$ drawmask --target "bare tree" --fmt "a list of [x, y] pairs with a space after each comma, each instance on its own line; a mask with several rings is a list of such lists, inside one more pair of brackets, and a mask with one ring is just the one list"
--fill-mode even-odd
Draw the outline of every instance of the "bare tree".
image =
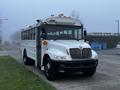
[[2, 31], [0, 29], [0, 44], [2, 44]]
[[2, 26], [2, 20], [0, 18], [0, 29]]
[[0, 19], [0, 44], [2, 44], [2, 34], [1, 33], [2, 33], [1, 29], [2, 25], [2, 20]]
[[17, 31], [15, 32], [11, 35], [11, 39], [12, 43], [19, 44], [21, 39], [21, 31]]

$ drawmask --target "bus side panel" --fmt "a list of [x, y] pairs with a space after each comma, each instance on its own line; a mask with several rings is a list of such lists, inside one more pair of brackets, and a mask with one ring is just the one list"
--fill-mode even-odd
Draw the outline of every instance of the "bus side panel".
[[34, 40], [24, 40], [20, 41], [23, 42], [21, 44], [22, 56], [23, 54], [24, 49], [26, 49], [27, 55], [27, 57], [32, 58], [30, 59], [36, 60], [36, 41]]

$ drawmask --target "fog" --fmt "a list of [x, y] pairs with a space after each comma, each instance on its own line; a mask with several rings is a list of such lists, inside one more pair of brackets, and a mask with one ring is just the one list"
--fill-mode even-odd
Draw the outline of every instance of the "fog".
[[[116, 20], [120, 19], [120, 11], [119, 13], [120, 5], [120, 1], [118, 0], [0, 0], [0, 30], [2, 31], [2, 35], [4, 39], [5, 40], [9, 40], [10, 36], [15, 32], [20, 30], [28, 25], [34, 24], [36, 21], [36, 19], [41, 19], [49, 16], [52, 14], [57, 15], [60, 13], [64, 13], [64, 15], [69, 15], [69, 17], [74, 10], [79, 16], [79, 19], [82, 20], [82, 21], [88, 32], [112, 32], [116, 33], [117, 31], [117, 24]], [[1, 20], [3, 19], [9, 19], [7, 20]]]

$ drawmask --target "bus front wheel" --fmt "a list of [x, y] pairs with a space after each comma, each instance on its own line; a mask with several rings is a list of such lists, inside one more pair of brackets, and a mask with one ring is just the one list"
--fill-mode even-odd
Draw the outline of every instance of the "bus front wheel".
[[55, 69], [54, 69], [51, 61], [49, 57], [47, 57], [46, 60], [47, 61], [45, 65], [44, 66], [44, 72], [47, 79], [53, 81], [51, 80], [55, 80], [56, 75], [55, 77], [56, 74]]

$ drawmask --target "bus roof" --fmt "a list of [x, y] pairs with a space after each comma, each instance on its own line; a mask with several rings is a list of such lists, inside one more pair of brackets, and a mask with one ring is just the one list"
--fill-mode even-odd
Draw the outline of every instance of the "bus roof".
[[82, 22], [78, 19], [71, 17], [64, 16], [63, 14], [59, 14], [58, 16], [51, 16], [44, 20], [43, 21], [39, 20], [41, 22], [36, 23], [38, 24], [31, 25], [26, 28], [22, 29], [22, 31], [25, 31], [39, 26], [44, 23], [48, 24], [57, 25], [67, 25], [71, 26], [69, 25], [76, 26], [82, 26]]

